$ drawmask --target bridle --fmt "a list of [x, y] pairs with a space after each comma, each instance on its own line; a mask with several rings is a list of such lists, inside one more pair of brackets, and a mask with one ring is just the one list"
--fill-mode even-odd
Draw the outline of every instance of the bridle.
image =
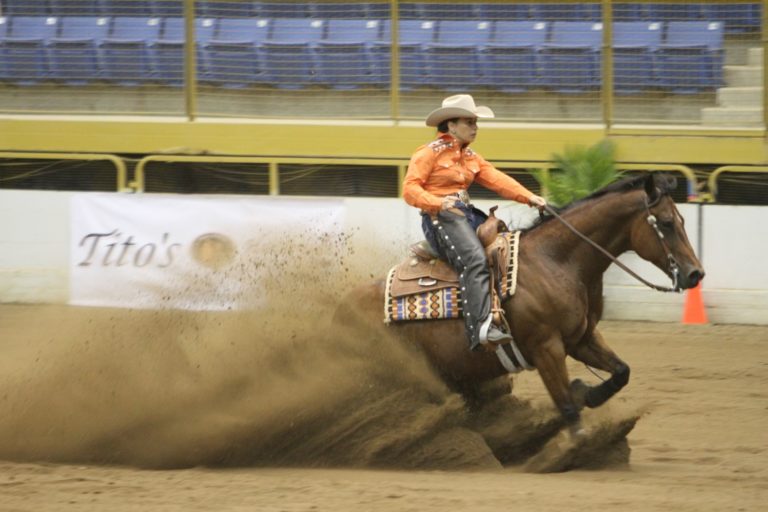
[[551, 206], [545, 205], [543, 208], [572, 232], [611, 260], [615, 264], [635, 279], [654, 290], [666, 292], [680, 292], [681, 288], [679, 284], [679, 265], [665, 240], [664, 235], [658, 225], [657, 217], [649, 210], [660, 202], [662, 196], [660, 194], [658, 199], [651, 203], [649, 203], [647, 195], [643, 202], [647, 213], [646, 220], [648, 224], [652, 227], [667, 257], [669, 271], [672, 275], [673, 287], [657, 285], [645, 279], [632, 270], [614, 256], [604, 248], [579, 231], [572, 225], [555, 211]]

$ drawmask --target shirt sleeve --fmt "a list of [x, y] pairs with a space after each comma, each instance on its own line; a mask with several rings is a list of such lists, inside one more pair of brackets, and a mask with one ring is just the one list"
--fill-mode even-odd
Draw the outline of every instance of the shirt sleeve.
[[427, 191], [424, 187], [428, 180], [433, 169], [436, 158], [436, 154], [429, 146], [421, 146], [412, 156], [406, 174], [403, 185], [403, 199], [410, 205], [431, 213], [434, 213], [440, 210], [442, 199], [439, 197]]
[[530, 205], [530, 197], [534, 195], [533, 193], [515, 179], [500, 171], [478, 154], [476, 154], [479, 164], [479, 170], [475, 177], [475, 181], [479, 184], [497, 193], [502, 197], [526, 204]]

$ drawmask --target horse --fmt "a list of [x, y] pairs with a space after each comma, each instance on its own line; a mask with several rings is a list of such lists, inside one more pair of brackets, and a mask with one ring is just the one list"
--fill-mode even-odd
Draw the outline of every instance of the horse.
[[[676, 291], [695, 287], [706, 275], [687, 237], [683, 219], [670, 194], [676, 183], [672, 177], [649, 173], [620, 180], [555, 212], [560, 221], [550, 215], [520, 234], [516, 292], [502, 303], [503, 313], [522, 357], [537, 371], [571, 435], [585, 434], [580, 417], [583, 407], [596, 408], [604, 403], [629, 383], [630, 367], [608, 345], [597, 327], [603, 312], [603, 274], [619, 255], [631, 250], [660, 269], [674, 281]], [[385, 327], [403, 342], [415, 344], [425, 353], [432, 366], [450, 387], [466, 393], [509, 374], [493, 351], [469, 351], [462, 318], [395, 322]], [[385, 281], [379, 280], [351, 291], [336, 310], [336, 319], [364, 329], [382, 323], [385, 295]], [[570, 383], [566, 363], [568, 356], [589, 366], [609, 373], [610, 377], [598, 385], [590, 386], [577, 379]]]

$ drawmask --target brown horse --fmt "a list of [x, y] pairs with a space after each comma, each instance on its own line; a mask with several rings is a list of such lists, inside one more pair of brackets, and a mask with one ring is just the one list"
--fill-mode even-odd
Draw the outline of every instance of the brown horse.
[[[521, 235], [516, 293], [503, 304], [503, 309], [522, 356], [537, 370], [550, 395], [572, 433], [581, 433], [580, 409], [584, 406], [593, 408], [601, 405], [628, 383], [630, 368], [608, 347], [597, 328], [603, 309], [603, 274], [613, 261], [572, 232], [564, 223], [550, 217]], [[561, 210], [561, 218], [615, 257], [631, 249], [674, 279], [676, 290], [695, 287], [705, 274], [687, 238], [683, 219], [668, 192], [675, 186], [674, 179], [649, 174], [623, 179]], [[401, 339], [419, 345], [445, 381], [455, 389], [467, 390], [506, 375], [507, 371], [494, 352], [469, 352], [462, 319], [433, 321], [410, 321], [394, 323], [387, 328]], [[355, 317], [358, 328], [381, 323], [384, 309], [384, 281], [356, 289], [345, 301], [337, 313], [337, 318], [348, 323]], [[570, 384], [566, 363], [566, 355], [612, 375], [597, 386], [588, 386], [577, 380]]]

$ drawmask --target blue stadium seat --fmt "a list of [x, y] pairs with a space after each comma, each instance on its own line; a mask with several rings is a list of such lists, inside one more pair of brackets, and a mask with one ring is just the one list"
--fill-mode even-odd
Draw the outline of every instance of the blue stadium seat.
[[153, 79], [153, 73], [148, 46], [149, 42], [159, 38], [161, 27], [161, 18], [155, 18], [123, 16], [113, 18], [112, 28], [108, 37], [102, 40], [101, 46], [103, 77], [108, 81], [126, 86], [140, 85]]
[[3, 0], [0, 4], [2, 7], [2, 14], [6, 16], [23, 16], [27, 17], [34, 16], [46, 16], [50, 15], [48, 3], [46, 0]]
[[647, 19], [646, 10], [642, 4], [638, 3], [617, 3], [613, 5], [613, 18], [614, 22], [630, 22], [643, 21]]
[[15, 16], [9, 18], [9, 24], [6, 35], [0, 42], [0, 68], [5, 69], [3, 79], [12, 82], [22, 85], [28, 85], [37, 83], [48, 78], [49, 72], [49, 66], [47, 46], [49, 40], [57, 34], [58, 28], [58, 19], [54, 17], [38, 16]]
[[557, 21], [552, 23], [552, 30], [549, 42], [542, 45], [540, 52], [541, 60], [541, 73], [543, 85], [560, 93], [581, 93], [596, 89], [600, 82], [600, 65], [602, 37], [602, 23]]
[[102, 11], [101, 0], [49, 0], [49, 7], [51, 15], [58, 17], [98, 17], [103, 16]]
[[666, 36], [657, 53], [658, 85], [672, 92], [682, 94], [695, 93], [719, 87], [723, 84], [723, 50], [724, 28], [722, 22], [689, 22], [671, 22], [667, 24]]
[[663, 29], [663, 24], [659, 22], [615, 22], [613, 28], [613, 45], [614, 91], [618, 94], [631, 94], [638, 93], [655, 86], [656, 52], [662, 41]]
[[508, 92], [523, 92], [537, 86], [539, 82], [538, 71], [539, 67], [538, 54], [540, 48], [546, 41], [548, 37], [548, 23], [539, 21], [496, 21], [492, 39], [483, 50], [483, 73], [485, 84], [497, 90]]
[[531, 9], [531, 13], [532, 19], [551, 22], [556, 21], [600, 21], [601, 17], [601, 11], [599, 3], [586, 4], [582, 3], [560, 4], [547, 4], [534, 4]]
[[247, 17], [265, 17], [261, 12], [261, 2], [243, 1], [216, 1], [214, 0], [208, 1], [203, 0], [196, 3], [196, 15], [203, 18], [224, 18]]
[[426, 84], [450, 91], [461, 91], [475, 88], [482, 84], [481, 49], [490, 41], [492, 32], [492, 23], [485, 21], [470, 21], [444, 20], [438, 22], [435, 42], [425, 44], [428, 66]]
[[270, 20], [259, 18], [223, 18], [218, 20], [218, 27], [214, 39], [209, 40], [203, 47], [203, 51], [208, 68], [207, 81], [226, 87], [239, 88], [266, 81], [259, 53], [259, 47], [269, 36]]
[[313, 12], [311, 3], [294, 2], [261, 2], [258, 15], [263, 18], [275, 19], [286, 18], [307, 18], [311, 17]]
[[2, 45], [2, 39], [5, 38], [8, 30], [9, 18], [4, 16], [0, 16], [0, 81], [6, 80], [6, 70], [3, 56]]
[[154, 17], [153, 7], [151, 0], [101, 0], [101, 13], [105, 16], [143, 17]]
[[[401, 90], [407, 90], [426, 84], [426, 58], [425, 45], [434, 42], [436, 30], [436, 21], [414, 20], [400, 20], [399, 25], [400, 84]], [[372, 48], [375, 62], [375, 83], [382, 85], [390, 84], [391, 66], [391, 49], [390, 24], [386, 20], [382, 29], [382, 41], [374, 44]]]
[[70, 85], [82, 85], [98, 80], [101, 76], [100, 42], [109, 34], [111, 20], [107, 17], [85, 16], [67, 16], [60, 18], [59, 36], [49, 39], [50, 72], [51, 78]]
[[467, 2], [445, 3], [438, 3], [424, 2], [421, 7], [421, 14], [423, 19], [432, 20], [451, 20], [466, 21], [479, 19], [479, 13], [476, 4]]
[[682, 3], [650, 3], [645, 6], [647, 19], [651, 21], [658, 21], [662, 22], [675, 21], [694, 21], [702, 19], [704, 13], [702, 4], [697, 4], [688, 2]]
[[386, 1], [382, 2], [368, 2], [366, 5], [366, 18], [371, 19], [383, 20], [391, 18], [390, 3]]
[[761, 4], [756, 3], [746, 4], [741, 4], [733, 3], [731, 4], [716, 4], [704, 6], [704, 19], [708, 21], [719, 21], [725, 23], [725, 34], [731, 34], [760, 31], [761, 22]]
[[325, 38], [316, 45], [318, 82], [339, 89], [357, 88], [362, 85], [370, 84], [372, 80], [373, 63], [370, 50], [371, 46], [381, 38], [381, 32], [382, 22], [378, 20], [354, 19], [332, 19], [327, 21], [327, 32]]
[[533, 4], [489, 3], [483, 3], [478, 5], [478, 15], [481, 20], [506, 21], [525, 21], [531, 19], [532, 15], [532, 8]]
[[367, 19], [368, 13], [366, 4], [357, 2], [353, 3], [336, 3], [316, 2], [313, 9], [312, 16], [319, 19], [331, 20], [332, 19]]
[[399, 16], [401, 20], [420, 20], [424, 19], [423, 7], [423, 3], [411, 3], [407, 2], [405, 3], [400, 3], [398, 7], [399, 11]]
[[270, 37], [262, 46], [266, 71], [271, 83], [276, 87], [286, 89], [301, 89], [314, 82], [317, 66], [315, 60], [315, 50], [318, 44], [325, 36], [325, 21], [321, 20], [301, 18], [283, 18], [273, 20], [273, 26]]
[[[164, 85], [179, 86], [183, 85], [184, 77], [184, 71], [185, 19], [178, 17], [172, 17], [164, 20], [160, 39], [148, 42], [152, 65], [155, 72], [155, 78]], [[208, 67], [201, 48], [213, 38], [216, 27], [216, 18], [195, 18], [196, 58], [197, 80], [206, 81], [208, 77]]]
[[184, 4], [183, 0], [153, 0], [150, 5], [152, 12], [152, 16], [164, 18], [169, 17], [182, 17], [184, 14]]

